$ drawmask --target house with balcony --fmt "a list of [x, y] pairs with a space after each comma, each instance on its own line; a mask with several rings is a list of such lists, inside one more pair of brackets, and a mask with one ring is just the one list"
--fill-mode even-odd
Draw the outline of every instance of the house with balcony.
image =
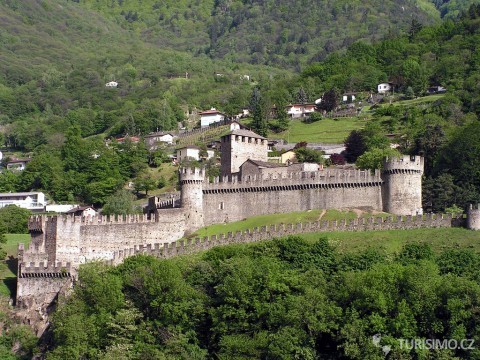
[[0, 193], [0, 208], [3, 208], [7, 206], [13, 205], [33, 211], [42, 212], [44, 211], [46, 205], [45, 194], [42, 192], [21, 192], [17, 193]]
[[286, 111], [288, 115], [292, 118], [301, 118], [309, 116], [311, 113], [315, 112], [316, 105], [314, 104], [309, 103], [307, 104], [290, 104], [286, 107]]

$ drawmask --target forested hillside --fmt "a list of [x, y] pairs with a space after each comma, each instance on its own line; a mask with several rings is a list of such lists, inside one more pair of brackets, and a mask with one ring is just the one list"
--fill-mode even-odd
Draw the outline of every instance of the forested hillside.
[[[61, 304], [52, 321], [54, 337], [53, 348], [47, 355], [48, 360], [79, 359], [362, 359], [385, 359], [381, 347], [388, 346], [391, 359], [473, 359], [478, 357], [479, 349], [464, 342], [462, 347], [428, 351], [402, 346], [400, 339], [454, 339], [459, 346], [462, 339], [472, 339], [474, 344], [478, 343], [479, 300], [480, 294], [478, 265], [480, 258], [472, 249], [445, 249], [436, 255], [428, 245], [420, 243], [408, 243], [399, 254], [387, 254], [384, 250], [370, 249], [357, 253], [341, 253], [325, 238], [310, 243], [295, 236], [248, 246], [230, 246], [213, 249], [199, 255], [167, 260], [160, 260], [143, 256], [128, 258], [124, 264], [114, 268], [95, 263], [81, 268], [79, 285], [72, 296]], [[377, 333], [382, 338], [376, 342], [371, 340]]]
[[164, 47], [172, 47], [197, 54], [206, 54], [215, 59], [221, 58], [229, 61], [282, 66], [299, 69], [301, 65], [311, 60], [324, 58], [330, 51], [345, 48], [358, 39], [378, 40], [388, 33], [395, 33], [407, 29], [412, 18], [417, 18], [421, 23], [429, 24], [437, 21], [440, 17], [433, 4], [426, 0], [378, 1], [374, 0], [362, 1], [315, 1], [311, 0], [297, 1], [278, 0], [274, 1], [222, 1], [166, 1], [146, 0], [141, 2], [129, 0], [112, 1], [108, 0], [74, 0], [82, 6], [99, 11], [106, 16], [114, 19], [124, 27], [134, 29], [148, 41]]
[[[177, 122], [185, 119], [185, 114], [197, 106], [201, 109], [216, 106], [228, 107], [231, 99], [245, 99], [237, 94], [250, 93], [249, 83], [241, 80], [240, 75], [247, 74], [256, 79], [261, 78], [259, 68], [233, 66], [214, 62], [206, 56], [194, 57], [188, 54], [144, 43], [139, 37], [91, 11], [85, 10], [70, 2], [49, 0], [24, 2], [11, 0], [0, 4], [1, 24], [0, 114], [3, 133], [8, 146], [29, 151], [40, 145], [50, 143], [66, 130], [69, 125], [81, 126], [83, 137], [105, 132], [109, 134], [136, 134], [147, 133], [157, 128], [170, 129], [177, 127]], [[264, 68], [260, 72], [266, 76], [273, 76], [283, 71]], [[105, 84], [113, 79], [119, 84], [117, 89], [106, 89]], [[220, 81], [213, 76], [216, 71], [225, 75]]]

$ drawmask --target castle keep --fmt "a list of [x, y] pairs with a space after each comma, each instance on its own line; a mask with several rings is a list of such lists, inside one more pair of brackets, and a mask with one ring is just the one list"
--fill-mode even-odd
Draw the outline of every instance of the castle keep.
[[[309, 167], [270, 168], [262, 161], [251, 161], [248, 171], [242, 171], [242, 165], [234, 159], [246, 162], [257, 153], [266, 153], [266, 138], [251, 136], [252, 132], [235, 130], [221, 142], [231, 150], [225, 150], [231, 161], [224, 164], [223, 175], [209, 183], [202, 168], [183, 168], [178, 172], [181, 188], [180, 207], [174, 208], [176, 201], [161, 205], [150, 215], [134, 215], [118, 218], [102, 216], [90, 218], [54, 216], [37, 216], [30, 219], [29, 225], [32, 241], [27, 250], [20, 244], [17, 293], [17, 305], [26, 308], [46, 309], [61, 290], [69, 286], [76, 277], [79, 266], [83, 263], [95, 260], [114, 261], [136, 252], [131, 249], [140, 248], [161, 249], [204, 226], [241, 220], [251, 216], [318, 209], [345, 208], [365, 208], [400, 215], [416, 215], [421, 213], [421, 179], [423, 172], [423, 159], [417, 155], [385, 160], [384, 171], [352, 170], [330, 168], [313, 171], [298, 171]], [[261, 167], [265, 165], [266, 171], [251, 171], [251, 164]], [[246, 143], [248, 155], [243, 154], [237, 144]]]

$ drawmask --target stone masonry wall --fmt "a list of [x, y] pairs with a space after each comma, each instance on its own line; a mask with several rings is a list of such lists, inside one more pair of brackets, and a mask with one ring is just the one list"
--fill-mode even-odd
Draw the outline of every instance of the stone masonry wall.
[[150, 220], [143, 215], [134, 215], [123, 218], [95, 217], [91, 219], [86, 219], [64, 217], [57, 220], [56, 259], [62, 262], [70, 262], [75, 266], [82, 263], [96, 259], [110, 259], [114, 251], [123, 247], [175, 241], [184, 235], [185, 223], [184, 213], [182, 209], [177, 209], [164, 209], [158, 211], [158, 219], [154, 217]]
[[267, 151], [268, 145], [267, 140], [252, 137], [236, 135], [227, 135], [221, 138], [222, 143], [221, 144], [222, 150], [221, 157], [221, 171], [223, 175], [227, 175], [238, 172], [242, 164], [249, 159], [253, 159], [261, 161], [268, 161]]
[[237, 221], [253, 216], [277, 213], [284, 213], [314, 209], [367, 208], [382, 211], [382, 188], [384, 184], [379, 171], [372, 174], [368, 171], [351, 170], [333, 171], [327, 171], [291, 173], [287, 177], [260, 179], [253, 179], [249, 181], [240, 181], [235, 177], [229, 182], [216, 181], [210, 184], [204, 184], [203, 197], [204, 221], [206, 225]]
[[384, 211], [401, 215], [414, 215], [422, 212], [422, 177], [424, 165], [423, 157], [417, 156], [404, 156], [397, 158], [385, 159], [384, 163], [383, 176], [385, 181], [384, 198]]
[[350, 220], [332, 221], [322, 221], [293, 224], [264, 226], [240, 232], [217, 235], [207, 237], [184, 240], [168, 244], [158, 244], [132, 247], [114, 252], [114, 259], [107, 263], [114, 265], [122, 263], [125, 258], [140, 254], [149, 255], [161, 258], [168, 258], [210, 249], [217, 246], [241, 243], [249, 243], [292, 235], [319, 232], [348, 231], [399, 230], [426, 228], [448, 228], [461, 225], [463, 221], [463, 216], [441, 215], [429, 214], [417, 217], [408, 216], [395, 218], [391, 217], [384, 218], [380, 217], [363, 218]]

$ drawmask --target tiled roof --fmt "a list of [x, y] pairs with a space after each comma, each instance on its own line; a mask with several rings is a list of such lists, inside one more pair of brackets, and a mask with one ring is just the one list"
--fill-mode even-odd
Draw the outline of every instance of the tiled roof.
[[198, 113], [201, 115], [210, 115], [219, 114], [224, 115], [224, 114], [217, 110], [208, 110]]
[[244, 129], [238, 129], [230, 132], [229, 135], [236, 135], [249, 137], [262, 139], [266, 139], [266, 138], [262, 136], [257, 134], [252, 131]]

